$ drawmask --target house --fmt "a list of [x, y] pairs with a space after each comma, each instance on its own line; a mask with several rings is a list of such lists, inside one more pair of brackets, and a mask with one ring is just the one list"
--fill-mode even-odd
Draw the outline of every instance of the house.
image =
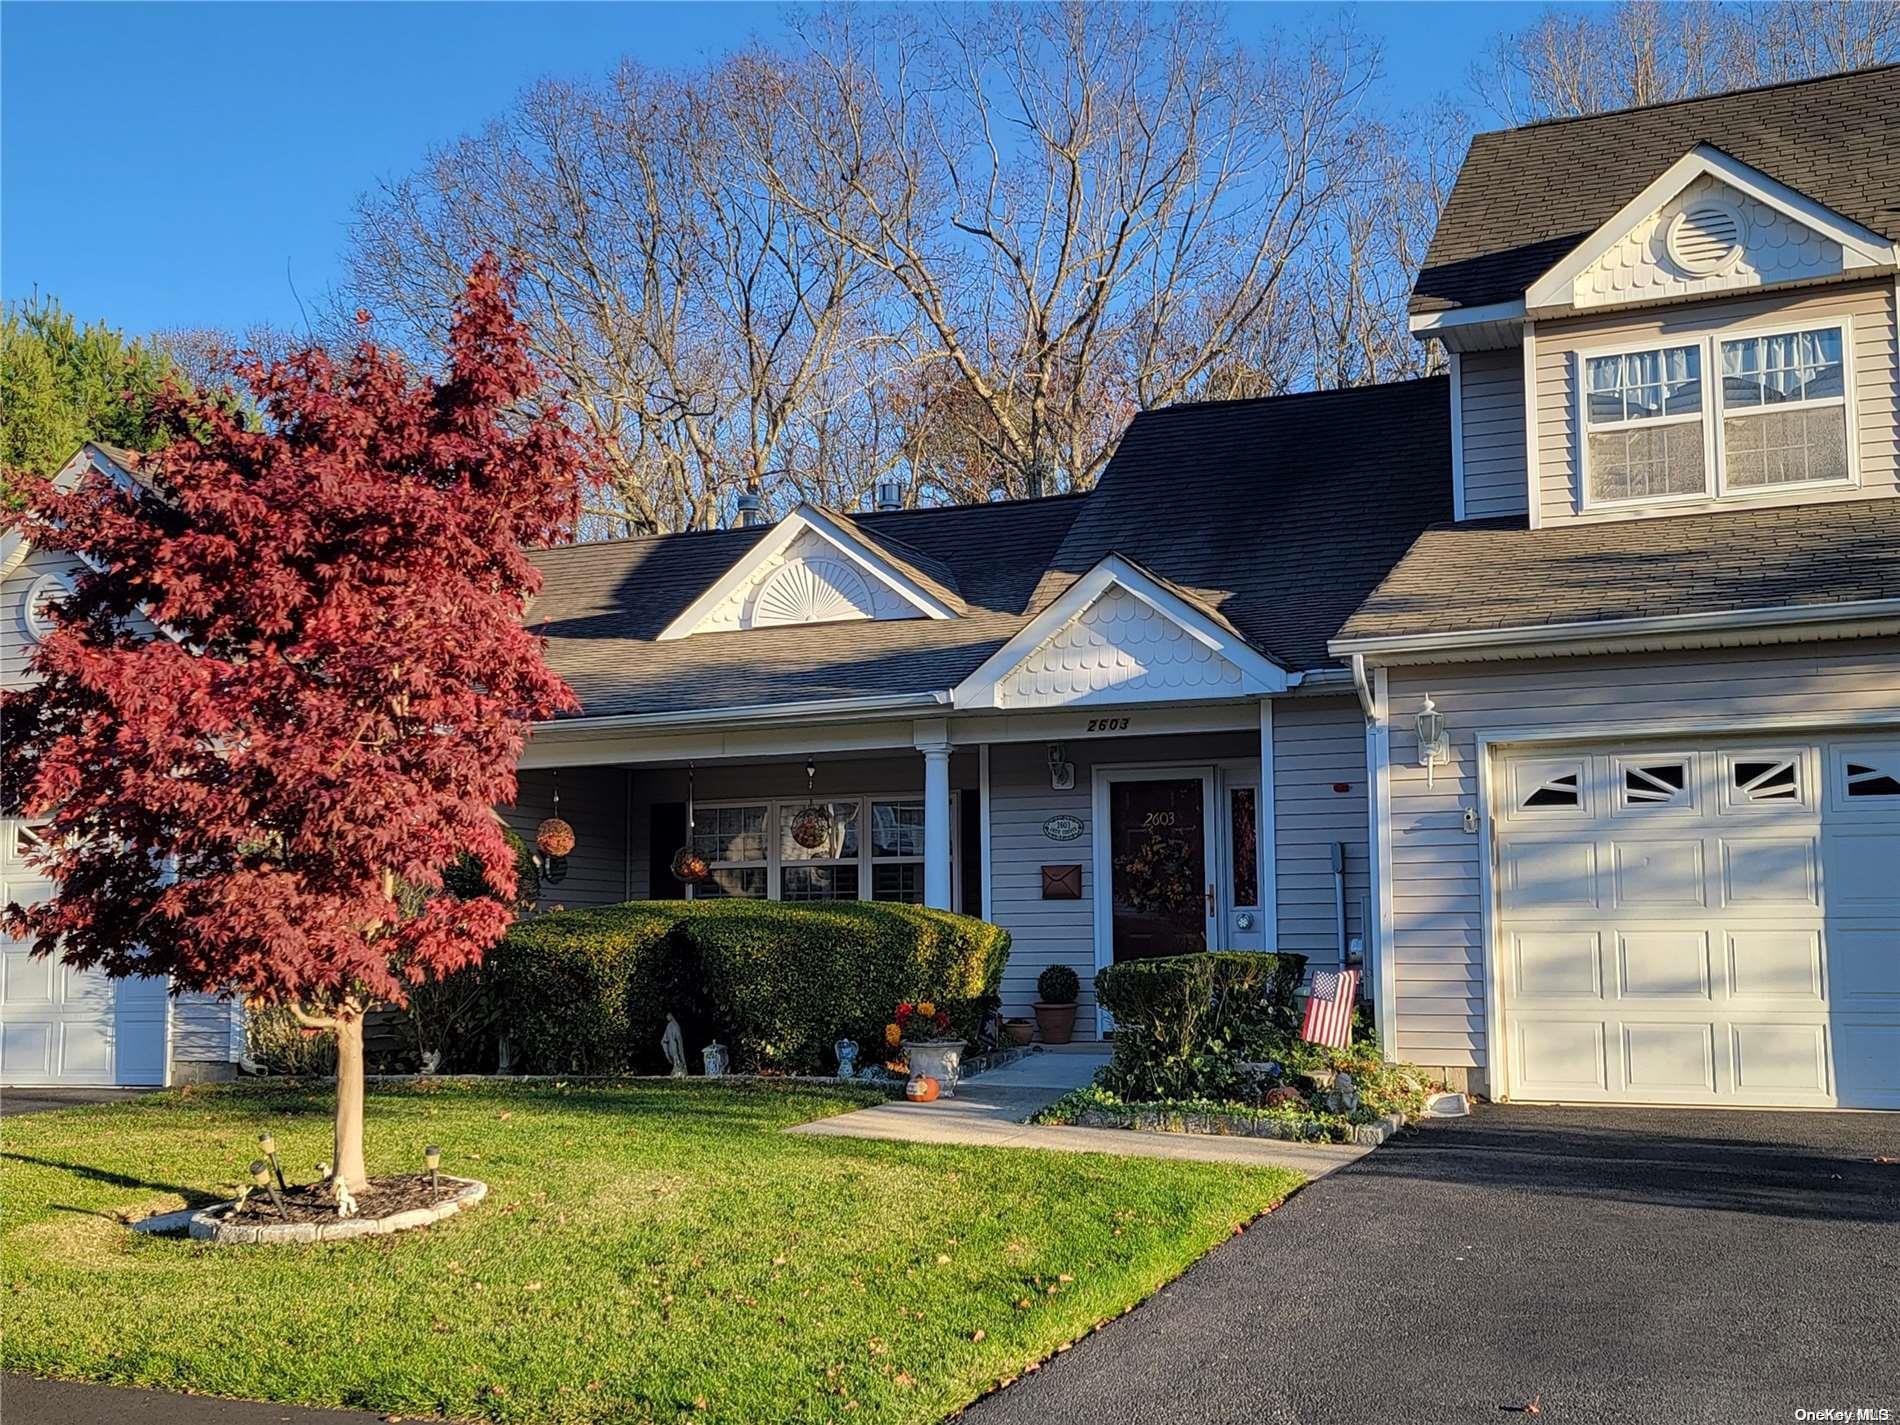
[[[1449, 354], [1448, 375], [1356, 390], [1172, 407], [1138, 415], [1091, 493], [947, 509], [793, 510], [780, 522], [540, 551], [545, 584], [529, 613], [583, 709], [536, 729], [509, 817], [525, 832], [558, 809], [579, 837], [542, 886], [544, 905], [712, 895], [902, 898], [988, 917], [1013, 933], [1005, 1011], [1026, 1013], [1041, 968], [1067, 963], [1083, 977], [1082, 1032], [1106, 1031], [1088, 986], [1114, 960], [1210, 947], [1298, 951], [1318, 966], [1362, 962], [1386, 1051], [1499, 1098], [1900, 1108], [1900, 135], [1900, 68], [1890, 68], [1485, 135], [1475, 139], [1412, 295], [1413, 330]], [[682, 885], [672, 867], [688, 846], [712, 866], [705, 884]]]
[[[0, 1085], [159, 1085], [232, 1077], [244, 1046], [242, 1006], [199, 991], [172, 995], [167, 980], [156, 978], [110, 980], [102, 974], [33, 958], [24, 944], [0, 937]], [[77, 556], [31, 546], [15, 528], [0, 534], [0, 685], [13, 687], [25, 678], [32, 647], [47, 630], [45, 603], [70, 592], [83, 567]], [[50, 893], [50, 886], [27, 860], [36, 837], [32, 825], [21, 818], [0, 818], [0, 905], [31, 902]], [[138, 454], [89, 442], [55, 475], [55, 482], [68, 490], [92, 469], [125, 488], [142, 484]]]

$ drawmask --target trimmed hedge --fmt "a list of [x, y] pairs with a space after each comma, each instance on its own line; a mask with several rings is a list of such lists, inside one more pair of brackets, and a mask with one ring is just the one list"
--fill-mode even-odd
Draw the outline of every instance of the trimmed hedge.
[[680, 1019], [693, 1068], [700, 1049], [715, 1036], [729, 1047], [736, 1067], [829, 1073], [835, 1067], [832, 1046], [842, 1036], [859, 1041], [867, 1063], [883, 1058], [882, 1031], [898, 1001], [934, 998], [950, 1011], [955, 1032], [972, 1037], [1000, 980], [1010, 944], [1007, 931], [972, 918], [902, 904], [855, 902], [797, 905], [759, 901], [722, 900], [701, 902], [639, 902], [546, 915], [519, 924], [488, 959], [500, 993], [502, 1021], [520, 1068], [535, 1072], [645, 1072], [665, 1069], [659, 1043], [668, 1011]]
[[1303, 955], [1248, 952], [1216, 952], [1121, 962], [1097, 974], [1096, 998], [1115, 1020], [1113, 1059], [1105, 1072], [1105, 1084], [1128, 1099], [1211, 1097], [1225, 1087], [1249, 1052], [1249, 1045], [1292, 1024], [1294, 999], [1307, 962]]

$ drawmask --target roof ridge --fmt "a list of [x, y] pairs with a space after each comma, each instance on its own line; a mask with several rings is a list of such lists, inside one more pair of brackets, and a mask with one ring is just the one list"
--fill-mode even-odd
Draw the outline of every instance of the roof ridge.
[[1137, 413], [1137, 417], [1248, 405], [1319, 400], [1325, 398], [1345, 398], [1365, 393], [1414, 386], [1448, 379], [1447, 373], [1442, 371], [1422, 376], [1404, 377], [1385, 381], [1301, 391], [1292, 391], [1245, 397], [1235, 397], [1182, 401], [1163, 406], [1153, 407]]
[[1473, 141], [1533, 130], [1622, 117], [1633, 114], [1767, 92], [1780, 89], [1823, 84], [1861, 77], [1889, 70], [1900, 70], [1900, 61], [1890, 61], [1825, 74], [1771, 81], [1764, 83], [1597, 111], [1587, 114], [1554, 116], [1494, 130], [1485, 130], [1473, 135]]

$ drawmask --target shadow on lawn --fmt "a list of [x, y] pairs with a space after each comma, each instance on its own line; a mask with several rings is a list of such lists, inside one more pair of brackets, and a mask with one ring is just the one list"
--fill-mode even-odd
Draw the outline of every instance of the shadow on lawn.
[[[0, 1159], [67, 1173], [88, 1182], [114, 1187], [173, 1194], [184, 1199], [186, 1206], [194, 1208], [225, 1200], [217, 1195], [173, 1183], [152, 1180], [84, 1165], [11, 1152], [0, 1152]], [[80, 1212], [92, 1211], [58, 1204], [48, 1204], [58, 1210]], [[91, 1213], [100, 1216], [111, 1216], [107, 1213]]]

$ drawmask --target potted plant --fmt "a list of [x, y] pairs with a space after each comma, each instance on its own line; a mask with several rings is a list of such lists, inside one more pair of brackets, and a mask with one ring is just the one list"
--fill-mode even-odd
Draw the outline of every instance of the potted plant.
[[1003, 1021], [1004, 1031], [1011, 1045], [1020, 1047], [1028, 1045], [1032, 1039], [1035, 1027], [1031, 1019], [1020, 1017], [1011, 1017]]
[[948, 1013], [928, 999], [914, 1003], [904, 1002], [897, 1005], [893, 1021], [886, 1029], [887, 1038], [903, 1045], [912, 1077], [926, 1076], [940, 1083], [942, 1097], [953, 1097], [965, 1041], [951, 1034], [951, 1021]]
[[1038, 998], [1033, 1007], [1043, 1043], [1055, 1045], [1068, 1044], [1072, 1038], [1080, 985], [1076, 971], [1065, 965], [1055, 965], [1044, 968], [1037, 980]]

